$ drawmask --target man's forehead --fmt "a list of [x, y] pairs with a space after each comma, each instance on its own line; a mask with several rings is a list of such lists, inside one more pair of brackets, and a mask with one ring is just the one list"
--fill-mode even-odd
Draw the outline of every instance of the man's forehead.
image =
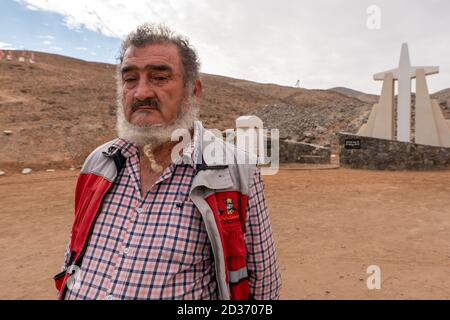
[[173, 44], [154, 44], [141, 47], [130, 46], [125, 52], [123, 61], [122, 66], [127, 66], [125, 65], [131, 64], [135, 65], [136, 63], [155, 64], [161, 65], [166, 64], [176, 68], [181, 66], [181, 60], [179, 54], [178, 48]]

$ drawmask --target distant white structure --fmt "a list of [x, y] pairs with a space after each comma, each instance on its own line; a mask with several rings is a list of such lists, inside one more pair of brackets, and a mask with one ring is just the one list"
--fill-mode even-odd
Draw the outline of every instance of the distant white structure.
[[300, 86], [300, 80], [297, 80], [297, 81], [295, 85], [296, 88], [299, 88]]
[[411, 142], [411, 130], [410, 126], [411, 120], [411, 79], [416, 78], [416, 103], [415, 126], [415, 143], [437, 146], [450, 147], [450, 130], [437, 101], [430, 99], [425, 77], [439, 72], [439, 67], [435, 66], [425, 67], [411, 67], [407, 43], [403, 43], [401, 51], [400, 60], [398, 68], [375, 74], [373, 80], [383, 80], [383, 85], [379, 103], [374, 105], [367, 122], [358, 130], [358, 135], [391, 140], [395, 138], [394, 125], [394, 88], [395, 80], [398, 81], [397, 127], [397, 141]]
[[22, 51], [21, 55], [18, 59], [19, 62], [25, 62], [26, 58], [26, 52], [24, 51]]
[[[32, 64], [36, 63], [35, 54], [36, 53], [32, 52], [22, 51], [22, 52], [17, 60], [17, 61], [22, 62], [27, 62], [31, 64]], [[7, 53], [6, 53], [2, 50], [0, 50], [0, 62], [6, 55], [6, 60], [11, 61], [15, 60], [14, 59], [14, 55], [12, 51], [7, 51]]]

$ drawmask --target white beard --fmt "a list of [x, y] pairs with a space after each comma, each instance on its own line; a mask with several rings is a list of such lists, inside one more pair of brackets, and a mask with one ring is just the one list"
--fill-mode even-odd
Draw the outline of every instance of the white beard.
[[182, 107], [175, 120], [170, 123], [166, 124], [140, 125], [132, 124], [125, 118], [123, 105], [120, 98], [117, 101], [117, 124], [116, 128], [119, 137], [139, 147], [143, 147], [147, 145], [155, 147], [167, 142], [171, 141], [172, 134], [175, 130], [180, 129], [191, 130], [194, 125], [194, 121], [198, 120], [199, 107], [195, 105], [193, 97], [184, 99]]

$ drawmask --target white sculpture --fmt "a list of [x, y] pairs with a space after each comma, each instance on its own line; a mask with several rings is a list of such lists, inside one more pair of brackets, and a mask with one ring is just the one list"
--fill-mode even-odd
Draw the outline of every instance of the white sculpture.
[[374, 105], [368, 121], [358, 130], [358, 135], [393, 140], [395, 135], [394, 128], [394, 81], [398, 81], [397, 127], [397, 141], [410, 142], [411, 130], [410, 126], [411, 120], [411, 79], [416, 78], [416, 104], [415, 127], [415, 142], [428, 145], [450, 147], [450, 131], [446, 121], [443, 116], [437, 101], [430, 99], [428, 89], [426, 83], [425, 76], [435, 74], [439, 72], [439, 67], [435, 66], [427, 67], [411, 67], [408, 48], [405, 42], [402, 46], [399, 65], [398, 69], [393, 69], [380, 73], [374, 75], [374, 80], [383, 80], [383, 88], [379, 103]]

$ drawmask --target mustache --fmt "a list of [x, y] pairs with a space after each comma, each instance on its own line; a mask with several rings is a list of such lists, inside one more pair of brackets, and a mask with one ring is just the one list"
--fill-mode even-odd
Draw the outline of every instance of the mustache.
[[143, 106], [149, 106], [155, 108], [159, 110], [161, 106], [159, 102], [155, 99], [147, 99], [143, 100], [139, 100], [133, 103], [130, 107], [133, 112], [137, 110], [139, 108]]

